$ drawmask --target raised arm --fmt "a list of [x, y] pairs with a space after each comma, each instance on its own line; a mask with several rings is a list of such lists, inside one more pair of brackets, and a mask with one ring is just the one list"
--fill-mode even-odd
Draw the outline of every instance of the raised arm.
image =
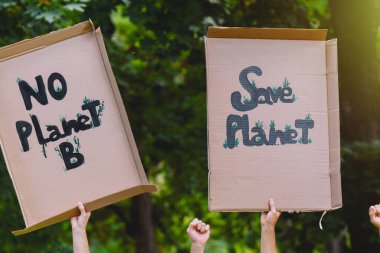
[[210, 227], [209, 225], [204, 223], [196, 218], [188, 225], [187, 232], [190, 238], [191, 242], [191, 249], [190, 253], [203, 253], [204, 251], [205, 246], [210, 236]]
[[80, 216], [71, 218], [71, 222], [73, 238], [73, 252], [76, 253], [90, 253], [86, 230], [86, 227], [91, 214], [90, 212], [86, 212], [84, 207], [82, 203], [78, 203], [78, 207], [80, 211]]
[[276, 211], [276, 209], [275, 204], [273, 199], [269, 199], [269, 212], [263, 212], [261, 216], [261, 253], [276, 253], [276, 243], [275, 230], [275, 226], [279, 218], [281, 213]]

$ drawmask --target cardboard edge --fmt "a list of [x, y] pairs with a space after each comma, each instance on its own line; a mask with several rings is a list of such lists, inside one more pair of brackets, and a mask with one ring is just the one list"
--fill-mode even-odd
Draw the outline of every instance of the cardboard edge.
[[[335, 207], [333, 208], [325, 209], [321, 208], [311, 209], [305, 209], [301, 208], [296, 210], [294, 209], [280, 208], [276, 208], [277, 211], [282, 212], [292, 213], [309, 212], [317, 212], [332, 211], [341, 207]], [[209, 211], [214, 212], [250, 212], [252, 213], [269, 211], [269, 209], [268, 208], [262, 209], [248, 209], [240, 208], [242, 209], [236, 208], [238, 209], [220, 208], [214, 208]]]
[[263, 28], [241, 27], [208, 27], [207, 36], [209, 38], [227, 38], [250, 39], [262, 39], [295, 40], [305, 40], [324, 41], [326, 40], [328, 29], [303, 29], [281, 28]]
[[117, 83], [110, 64], [106, 50], [102, 34], [100, 28], [95, 29], [95, 36], [103, 61], [113, 93], [118, 108], [119, 114], [122, 120], [132, 153], [136, 167], [137, 167], [141, 183], [144, 184], [149, 184], [140, 158], [135, 140], [132, 131], [127, 114]]
[[339, 117], [340, 119], [339, 110], [339, 91], [338, 74], [337, 51], [337, 39], [326, 41], [326, 73], [327, 95], [328, 108], [329, 146], [330, 151], [329, 156], [329, 170], [330, 178], [331, 200], [331, 205], [334, 210], [343, 206], [342, 199], [341, 181], [340, 164], [340, 134]]
[[[211, 208], [211, 200], [212, 202], [211, 193], [211, 189], [210, 185], [211, 181], [211, 172], [212, 174], [210, 159], [209, 132], [209, 122], [208, 99], [207, 84], [207, 80], [209, 80], [209, 68], [206, 67], [206, 108], [207, 112], [206, 111], [207, 129], [207, 147], [208, 175], [208, 210], [212, 209]], [[208, 37], [204, 36], [205, 60], [205, 66], [207, 66], [208, 57], [207, 52], [207, 38]]]
[[[91, 202], [85, 203], [84, 204], [86, 211], [93, 211], [112, 204], [131, 197], [144, 193], [149, 192], [153, 192], [157, 190], [154, 185], [139, 185], [126, 190], [121, 191], [117, 193], [101, 198]], [[77, 207], [74, 207], [58, 215], [46, 220], [34, 225], [21, 230], [13, 231], [12, 232], [13, 235], [18, 236], [26, 234], [37, 230], [63, 221], [79, 215], [81, 213]]]
[[54, 31], [44, 35], [38, 36], [34, 38], [30, 39], [26, 39], [16, 43], [0, 48], [0, 62], [27, 53], [37, 50], [56, 43], [60, 42], [69, 38], [77, 36], [94, 30], [94, 26], [90, 19], [87, 21], [83, 22], [69, 27]]

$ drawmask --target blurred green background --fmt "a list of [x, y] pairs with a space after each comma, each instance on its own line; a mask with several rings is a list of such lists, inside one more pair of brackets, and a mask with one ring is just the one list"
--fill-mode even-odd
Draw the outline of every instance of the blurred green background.
[[[259, 214], [247, 213], [209, 213], [207, 207], [207, 173], [206, 82], [203, 37], [210, 25], [233, 26], [318, 28], [329, 28], [329, 38], [338, 37], [341, 117], [343, 209], [328, 213], [323, 220], [324, 230], [318, 228], [319, 213], [283, 214], [277, 227], [277, 239], [280, 252], [367, 252], [380, 252], [379, 233], [370, 225], [368, 217], [368, 206], [380, 202], [380, 103], [379, 69], [380, 51], [380, 0], [320, 0], [166, 0], [66, 0], [22, 0], [14, 1], [0, 0], [0, 47], [74, 24], [91, 18], [96, 26], [101, 26], [109, 55], [129, 116], [141, 157], [150, 179], [159, 187], [160, 191], [151, 195], [143, 195], [93, 212], [88, 231], [92, 252], [189, 252], [189, 242], [186, 232], [187, 223], [194, 217], [201, 218], [212, 225], [212, 235], [206, 252], [259, 252], [260, 233]], [[9, 232], [24, 227], [16, 196], [2, 157], [0, 157], [0, 252], [72, 252], [70, 223], [65, 222], [16, 238]]]

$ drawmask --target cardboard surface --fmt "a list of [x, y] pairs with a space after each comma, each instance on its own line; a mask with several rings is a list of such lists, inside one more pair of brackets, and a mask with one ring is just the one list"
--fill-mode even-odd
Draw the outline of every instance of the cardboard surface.
[[[215, 36], [235, 29], [211, 28], [212, 36], [205, 39], [207, 70], [208, 138], [209, 166], [209, 209], [213, 211], [267, 211], [269, 198], [274, 198], [278, 209], [282, 211], [320, 211], [336, 209], [342, 206], [340, 175], [339, 109], [336, 40], [326, 42], [320, 31], [307, 30], [308, 36], [314, 36], [319, 40], [294, 39], [298, 36], [304, 36], [305, 31], [287, 29], [279, 31], [272, 29], [269, 38], [279, 37], [275, 39], [261, 39], [266, 30], [254, 29], [256, 33], [249, 32], [232, 38], [225, 34], [221, 37]], [[290, 31], [287, 39], [285, 30]], [[258, 38], [253, 37], [255, 33], [259, 34]]]
[[[15, 188], [27, 229], [13, 232], [17, 236], [67, 219], [79, 213], [76, 206], [79, 201], [83, 202], [86, 208], [91, 211], [141, 193], [157, 191], [155, 186], [149, 184], [140, 159], [127, 116], [106, 52], [100, 30], [94, 30], [92, 23], [85, 22], [78, 25], [0, 49], [0, 138], [7, 167]], [[32, 94], [28, 109], [28, 94]], [[44, 89], [47, 94], [43, 100]], [[28, 90], [27, 85], [33, 89]]]

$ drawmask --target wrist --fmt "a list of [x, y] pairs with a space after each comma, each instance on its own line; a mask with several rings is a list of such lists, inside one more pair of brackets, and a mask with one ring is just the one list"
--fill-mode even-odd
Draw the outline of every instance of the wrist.
[[203, 252], [204, 248], [205, 248], [205, 244], [198, 242], [191, 242], [191, 248], [192, 250], [196, 250], [196, 252]]
[[262, 225], [261, 227], [261, 231], [267, 233], [274, 233], [275, 231], [275, 226], [269, 225]]
[[76, 229], [72, 229], [72, 232], [73, 236], [78, 238], [87, 237], [86, 231], [85, 229], [77, 228]]

